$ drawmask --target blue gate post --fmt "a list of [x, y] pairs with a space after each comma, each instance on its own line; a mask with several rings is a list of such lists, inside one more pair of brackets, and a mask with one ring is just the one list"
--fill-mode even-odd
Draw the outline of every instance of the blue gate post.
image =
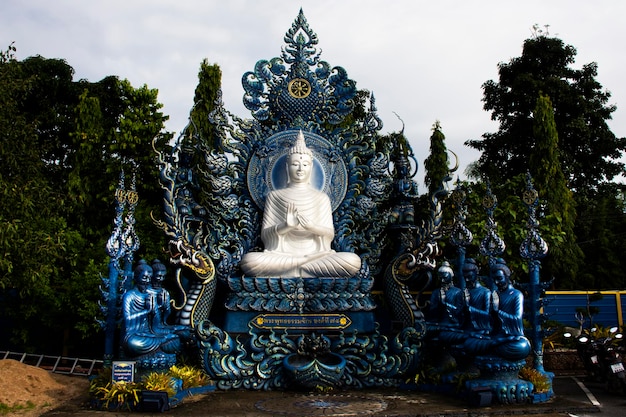
[[120, 259], [125, 256], [126, 246], [123, 237], [123, 217], [126, 200], [126, 192], [124, 186], [124, 173], [123, 169], [120, 173], [118, 188], [115, 193], [115, 210], [114, 227], [111, 235], [106, 244], [106, 250], [109, 257], [108, 272], [108, 277], [102, 277], [102, 285], [100, 289], [104, 303], [100, 304], [100, 309], [106, 318], [99, 323], [105, 329], [105, 342], [103, 363], [104, 367], [110, 367], [115, 353], [115, 335], [119, 313], [119, 278], [121, 270], [120, 263]]
[[542, 327], [544, 316], [540, 313], [543, 306], [542, 296], [549, 283], [541, 283], [540, 278], [540, 259], [544, 258], [548, 252], [548, 248], [547, 244], [541, 237], [538, 230], [539, 223], [536, 217], [536, 209], [539, 200], [537, 191], [533, 188], [532, 179], [529, 173], [527, 175], [527, 187], [523, 195], [523, 202], [527, 206], [528, 214], [528, 230], [527, 235], [520, 246], [520, 254], [524, 259], [528, 260], [529, 272], [529, 281], [527, 288], [529, 298], [525, 304], [528, 306], [528, 319], [530, 323], [529, 338], [533, 347], [533, 368], [544, 374], [546, 373], [543, 367], [543, 338], [544, 334]]
[[466, 196], [466, 192], [463, 186], [457, 180], [457, 185], [451, 196], [456, 210], [454, 222], [450, 236], [450, 241], [457, 249], [457, 271], [456, 271], [458, 286], [463, 292], [466, 288], [465, 279], [463, 273], [463, 267], [465, 263], [466, 247], [472, 243], [473, 236], [470, 230], [466, 227], [465, 222], [467, 214], [467, 208], [465, 204]]
[[[125, 176], [122, 168], [120, 172], [119, 183], [115, 193], [115, 209], [114, 228], [106, 246], [107, 253], [110, 258], [108, 266], [108, 277], [102, 277], [101, 295], [104, 301], [99, 307], [105, 316], [104, 320], [99, 321], [105, 332], [105, 342], [103, 363], [104, 367], [110, 367], [115, 356], [116, 344], [116, 332], [120, 316], [120, 307], [121, 299], [127, 288], [128, 282], [132, 282], [132, 271], [133, 253], [139, 248], [139, 241], [134, 229], [134, 211], [138, 200], [138, 196], [135, 187], [135, 175], [133, 174], [131, 189], [125, 190]], [[130, 204], [125, 220], [124, 214], [126, 203]], [[124, 258], [124, 264], [123, 269], [120, 262]]]
[[122, 294], [133, 287], [133, 266], [134, 252], [139, 249], [140, 242], [134, 227], [135, 223], [134, 213], [138, 202], [138, 194], [136, 190], [136, 174], [133, 172], [130, 189], [126, 193], [126, 201], [128, 204], [128, 211], [125, 217], [125, 226], [122, 238], [125, 246], [124, 261], [124, 279], [121, 285], [121, 292]]

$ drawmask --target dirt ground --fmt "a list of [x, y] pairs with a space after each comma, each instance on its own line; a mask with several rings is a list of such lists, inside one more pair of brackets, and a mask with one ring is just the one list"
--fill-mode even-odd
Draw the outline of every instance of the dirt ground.
[[[337, 416], [371, 415], [382, 416], [456, 416], [487, 415], [498, 416], [530, 414], [537, 416], [560, 417], [570, 415], [574, 412], [579, 415], [599, 411], [583, 400], [583, 395], [572, 381], [565, 390], [564, 379], [557, 379], [560, 385], [555, 388], [556, 398], [544, 404], [494, 405], [477, 410], [461, 400], [431, 393], [390, 390], [373, 390], [365, 392], [341, 392], [328, 396], [276, 391], [219, 391], [187, 398], [177, 407], [171, 409], [168, 414], [174, 416], [204, 416], [208, 415], [245, 417], [272, 416], [316, 416], [320, 415]], [[22, 406], [22, 409], [3, 414], [0, 408], [0, 416], [30, 417], [49, 416], [59, 417], [128, 416], [137, 413], [114, 413], [89, 409], [88, 380], [85, 376], [70, 376], [57, 374], [10, 359], [0, 360], [0, 403], [9, 407]], [[342, 407], [351, 410], [348, 414]], [[364, 407], [372, 412], [365, 413]], [[326, 402], [336, 408], [328, 407]]]
[[1, 384], [0, 395], [0, 403], [10, 408], [19, 407], [24, 408], [5, 414], [0, 414], [6, 416], [37, 417], [67, 402], [79, 402], [88, 401], [88, 391], [89, 383], [87, 378], [79, 376], [74, 377], [65, 375], [55, 374], [43, 369], [21, 363], [12, 359], [0, 360], [0, 380]]

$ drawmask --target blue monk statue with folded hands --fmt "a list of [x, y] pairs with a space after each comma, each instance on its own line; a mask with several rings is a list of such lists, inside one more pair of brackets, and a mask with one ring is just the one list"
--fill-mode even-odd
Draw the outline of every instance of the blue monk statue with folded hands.
[[431, 325], [431, 331], [444, 346], [454, 347], [465, 355], [477, 356], [492, 355], [510, 361], [518, 361], [526, 358], [530, 352], [531, 346], [523, 331], [523, 294], [512, 286], [510, 279], [511, 271], [503, 260], [499, 260], [491, 269], [496, 291], [491, 292], [477, 282], [477, 266], [471, 262], [463, 266], [467, 286], [464, 292], [452, 285], [453, 271], [446, 262], [439, 268], [438, 273], [442, 285], [432, 293], [429, 318]]
[[134, 287], [125, 293], [122, 300], [123, 316], [121, 342], [126, 357], [138, 360], [141, 366], [154, 368], [163, 367], [174, 364], [176, 360], [176, 354], [181, 350], [181, 341], [179, 335], [175, 333], [175, 328], [167, 326], [164, 322], [163, 306], [166, 300], [162, 292], [152, 289], [151, 284], [154, 270], [142, 259], [134, 270]]

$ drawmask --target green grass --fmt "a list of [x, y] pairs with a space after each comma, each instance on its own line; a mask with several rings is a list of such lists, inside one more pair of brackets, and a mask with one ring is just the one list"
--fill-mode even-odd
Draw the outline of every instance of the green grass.
[[35, 408], [35, 404], [30, 401], [28, 401], [25, 405], [21, 404], [17, 404], [11, 407], [5, 404], [0, 402], [0, 415], [5, 415], [12, 412], [23, 410], [29, 410]]

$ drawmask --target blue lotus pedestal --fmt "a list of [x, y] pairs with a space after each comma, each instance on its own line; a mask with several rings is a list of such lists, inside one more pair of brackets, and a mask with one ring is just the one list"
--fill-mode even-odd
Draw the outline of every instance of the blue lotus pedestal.
[[[533, 391], [533, 384], [528, 381], [520, 379], [518, 376], [520, 370], [525, 364], [524, 360], [515, 362], [504, 360], [500, 357], [490, 356], [480, 356], [475, 358], [475, 363], [480, 371], [481, 375], [478, 379], [473, 379], [466, 382], [466, 389], [470, 394], [474, 394], [478, 393], [480, 397], [480, 404], [475, 404], [482, 406], [490, 405], [490, 400], [502, 404], [508, 404], [525, 403], [530, 400], [530, 396]], [[484, 400], [489, 399], [489, 402]]]
[[283, 361], [284, 370], [288, 376], [296, 385], [307, 388], [324, 387], [339, 387], [346, 365], [346, 360], [340, 355], [333, 353], [327, 353], [318, 357], [312, 357], [294, 353], [285, 357]]

